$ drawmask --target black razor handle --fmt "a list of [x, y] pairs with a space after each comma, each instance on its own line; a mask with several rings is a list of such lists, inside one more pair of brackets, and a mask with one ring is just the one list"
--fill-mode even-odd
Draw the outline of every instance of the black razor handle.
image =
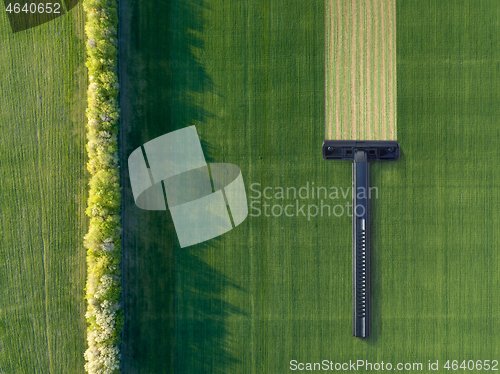
[[358, 337], [365, 338], [369, 336], [370, 328], [370, 238], [369, 215], [369, 169], [368, 156], [366, 150], [360, 149], [355, 149], [352, 173], [353, 213], [352, 215], [353, 223], [353, 289], [353, 336]]
[[400, 153], [400, 148], [397, 141], [376, 141], [370, 140], [366, 141], [348, 140], [324, 140], [322, 149], [324, 160], [352, 160], [353, 224], [353, 260], [353, 336], [364, 338], [370, 335], [370, 239], [369, 206], [370, 195], [369, 184], [369, 166], [368, 161], [394, 161], [399, 159]]

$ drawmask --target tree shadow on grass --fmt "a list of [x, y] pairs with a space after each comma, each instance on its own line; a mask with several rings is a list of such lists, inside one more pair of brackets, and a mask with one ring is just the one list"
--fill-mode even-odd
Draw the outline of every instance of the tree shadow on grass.
[[[170, 2], [144, 2], [133, 0], [120, 3], [120, 96], [121, 116], [120, 153], [122, 169], [123, 202], [122, 207], [123, 225], [122, 278], [125, 319], [122, 348], [122, 371], [128, 373], [233, 373], [232, 367], [236, 361], [230, 351], [227, 319], [233, 314], [241, 313], [223, 299], [229, 287], [236, 287], [218, 270], [204, 261], [204, 255], [220, 247], [222, 239], [218, 238], [190, 247], [180, 249], [170, 212], [141, 210], [135, 205], [130, 185], [127, 162], [129, 153], [146, 142], [169, 132], [193, 125], [200, 127], [213, 115], [195, 101], [197, 95], [214, 91], [214, 86], [203, 65], [193, 54], [193, 49], [203, 49], [203, 40], [199, 37], [204, 31], [203, 14], [207, 7], [203, 0], [174, 0]], [[216, 161], [215, 151], [208, 142], [200, 139], [207, 162]]]
[[235, 314], [243, 315], [242, 311], [228, 303], [224, 298], [225, 291], [229, 287], [241, 290], [238, 286], [231, 282], [219, 271], [213, 267], [206, 264], [203, 259], [207, 252], [220, 249], [222, 239], [215, 238], [207, 242], [187, 248], [178, 248], [176, 255], [176, 280], [177, 284], [176, 301], [176, 370], [180, 373], [210, 373], [225, 374], [234, 373], [234, 366], [238, 361], [231, 352], [230, 336], [226, 323], [227, 318]]

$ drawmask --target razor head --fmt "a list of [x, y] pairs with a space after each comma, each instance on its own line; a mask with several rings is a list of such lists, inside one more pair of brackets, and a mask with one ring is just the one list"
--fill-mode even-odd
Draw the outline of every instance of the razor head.
[[400, 147], [398, 141], [368, 141], [346, 140], [323, 140], [322, 152], [324, 160], [349, 160], [354, 161], [355, 151], [358, 150], [364, 150], [367, 156], [367, 160], [386, 160], [394, 161], [399, 159], [400, 153]]

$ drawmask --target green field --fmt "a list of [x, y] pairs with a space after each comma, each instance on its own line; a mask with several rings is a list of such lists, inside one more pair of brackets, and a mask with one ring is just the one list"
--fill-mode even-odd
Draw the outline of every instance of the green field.
[[0, 190], [0, 259], [2, 266], [0, 277], [0, 372], [16, 374], [33, 373], [83, 373], [85, 342], [85, 307], [84, 292], [86, 264], [82, 238], [88, 228], [84, 214], [87, 192], [85, 165], [85, 117], [87, 77], [84, 62], [85, 57], [83, 27], [84, 15], [80, 5], [60, 18], [35, 28], [12, 34], [2, 3], [0, 21]]
[[[421, 0], [397, 2], [398, 138], [403, 154], [398, 162], [372, 164], [371, 184], [379, 189], [379, 198], [372, 200], [372, 336], [364, 341], [351, 336], [351, 221], [349, 217], [249, 217], [238, 228], [216, 239], [190, 248], [179, 248], [169, 213], [141, 211], [133, 203], [127, 172], [123, 166], [124, 202], [123, 283], [126, 316], [123, 347], [123, 372], [129, 373], [197, 373], [289, 373], [291, 360], [306, 362], [364, 360], [389, 363], [426, 363], [438, 360], [442, 373], [445, 360], [500, 360], [500, 340], [498, 314], [500, 220], [496, 209], [500, 202], [499, 149], [495, 146], [500, 132], [497, 121], [500, 116], [500, 4], [495, 0]], [[321, 154], [324, 126], [324, 1], [232, 0], [176, 0], [160, 5], [136, 0], [121, 4], [121, 50], [122, 160], [147, 140], [185, 126], [195, 124], [209, 161], [234, 163], [241, 168], [249, 199], [257, 194], [250, 189], [252, 183], [260, 183], [260, 188], [314, 185], [348, 188], [351, 180], [351, 163], [323, 161]], [[300, 204], [319, 204], [318, 199], [301, 199]], [[270, 205], [296, 202], [272, 198]], [[340, 198], [331, 204], [345, 204], [349, 199]]]

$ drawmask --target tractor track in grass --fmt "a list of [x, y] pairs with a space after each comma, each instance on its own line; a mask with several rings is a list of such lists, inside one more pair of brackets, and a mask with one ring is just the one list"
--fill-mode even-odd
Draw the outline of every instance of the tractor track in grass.
[[133, 286], [129, 279], [129, 273], [124, 270], [124, 266], [133, 260], [127, 240], [127, 227], [132, 224], [131, 219], [125, 212], [126, 199], [124, 195], [125, 187], [128, 182], [128, 178], [123, 174], [126, 174], [126, 168], [127, 156], [126, 151], [127, 135], [130, 131], [131, 124], [130, 119], [132, 115], [130, 105], [123, 105], [130, 102], [129, 88], [131, 84], [130, 77], [127, 73], [128, 64], [126, 59], [121, 57], [130, 54], [130, 26], [132, 13], [130, 0], [123, 0], [118, 2], [118, 15], [119, 19], [118, 34], [118, 41], [119, 45], [118, 54], [118, 73], [120, 88], [119, 100], [120, 106], [120, 124], [119, 137], [120, 145], [119, 149], [121, 172], [122, 199], [121, 208], [122, 235], [121, 239], [122, 245], [121, 259], [122, 273], [121, 277], [122, 285], [122, 298], [124, 318], [124, 326], [122, 334], [121, 352], [122, 356], [121, 363], [121, 373], [133, 372], [133, 367], [129, 366], [130, 362], [126, 353], [130, 351], [129, 342], [126, 331], [128, 327], [129, 315], [129, 308], [124, 307], [127, 302], [125, 298], [130, 293]]
[[128, 156], [135, 149], [150, 140], [169, 131], [165, 119], [168, 114], [169, 103], [171, 50], [171, 17], [173, 2], [155, 3], [132, 0], [121, 0], [119, 4], [119, 23], [118, 32], [119, 48], [120, 116], [119, 150], [121, 170], [122, 202], [122, 298], [124, 317], [121, 352], [122, 356], [121, 369], [123, 373], [151, 373], [174, 372], [175, 315], [174, 310], [174, 259], [172, 223], [168, 212], [155, 212], [138, 209], [135, 205], [130, 185], [128, 171]]

